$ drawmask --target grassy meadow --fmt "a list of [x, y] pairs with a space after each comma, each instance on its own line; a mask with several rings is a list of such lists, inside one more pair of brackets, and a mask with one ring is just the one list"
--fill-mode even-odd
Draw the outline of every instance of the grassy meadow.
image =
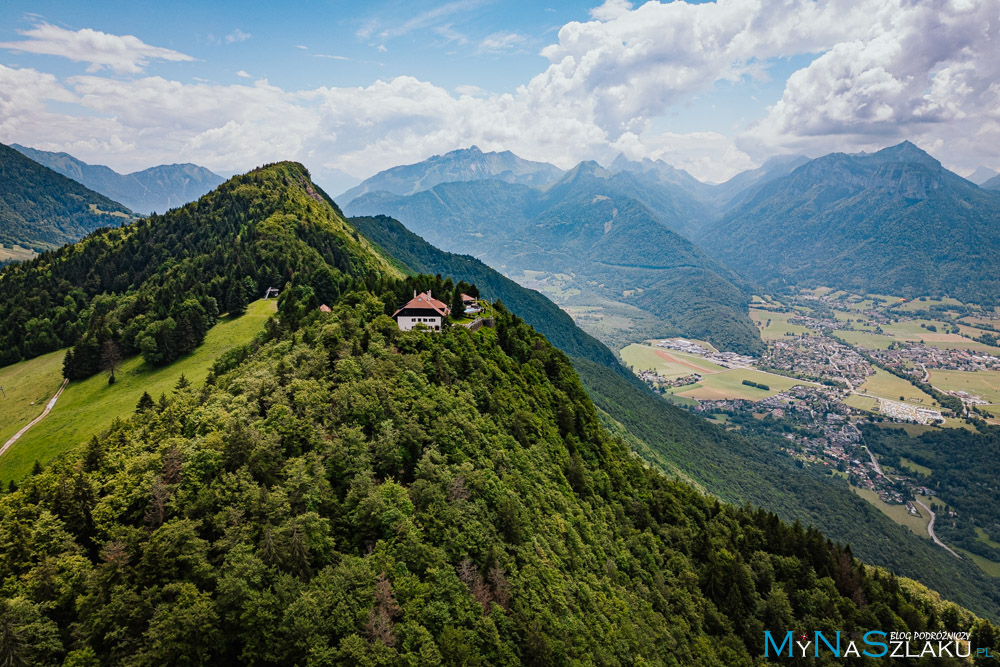
[[[43, 463], [80, 444], [109, 426], [114, 419], [131, 415], [144, 391], [155, 398], [172, 390], [182, 374], [194, 385], [203, 382], [216, 359], [228, 350], [248, 342], [263, 328], [264, 321], [275, 312], [277, 302], [260, 300], [249, 305], [246, 315], [236, 318], [224, 318], [209, 331], [203, 344], [192, 353], [168, 366], [158, 368], [147, 365], [138, 355], [124, 361], [116, 376], [116, 383], [109, 386], [106, 374], [102, 373], [84, 380], [70, 383], [49, 415], [29, 431], [0, 458], [0, 481], [15, 480], [28, 473], [36, 460]], [[23, 366], [45, 359], [35, 371], [37, 382], [56, 387], [62, 382], [61, 371], [63, 350], [16, 366]], [[42, 411], [40, 405], [37, 413], [13, 426], [0, 421], [0, 428], [14, 432]], [[54, 355], [58, 360], [58, 365], [47, 359]], [[24, 367], [21, 371], [27, 373], [30, 367]]]

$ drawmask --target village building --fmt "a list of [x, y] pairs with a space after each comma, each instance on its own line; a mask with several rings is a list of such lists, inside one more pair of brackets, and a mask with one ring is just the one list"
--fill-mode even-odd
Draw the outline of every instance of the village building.
[[394, 313], [392, 317], [402, 331], [409, 331], [421, 324], [434, 331], [440, 331], [450, 313], [450, 309], [445, 303], [433, 298], [431, 291], [419, 294], [414, 291], [414, 297]]
[[466, 315], [474, 315], [482, 312], [482, 308], [479, 304], [478, 300], [474, 297], [464, 293], [460, 294], [463, 305], [463, 310]]

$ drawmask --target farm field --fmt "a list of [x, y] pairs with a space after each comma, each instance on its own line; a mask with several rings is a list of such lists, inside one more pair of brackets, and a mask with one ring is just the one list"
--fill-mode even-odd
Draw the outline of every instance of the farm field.
[[930, 518], [922, 516], [923, 512], [918, 505], [917, 509], [921, 516], [910, 515], [904, 505], [888, 504], [881, 500], [875, 492], [865, 488], [852, 487], [853, 492], [860, 496], [870, 503], [895, 522], [907, 528], [917, 535], [930, 540], [926, 528]]
[[868, 349], [887, 349], [893, 341], [892, 337], [861, 331], [836, 330], [834, 333], [838, 337], [853, 345]]
[[749, 314], [752, 320], [758, 325], [762, 338], [767, 339], [781, 338], [788, 334], [799, 335], [813, 332], [805, 326], [788, 323], [788, 319], [796, 317], [796, 313], [773, 312], [750, 307]]
[[654, 371], [665, 377], [672, 378], [680, 377], [696, 373], [704, 374], [709, 373], [718, 373], [729, 370], [700, 357], [673, 350], [667, 350], [641, 344], [632, 344], [621, 350], [621, 355], [625, 363], [637, 370], [647, 370]]
[[0, 396], [0, 446], [23, 426], [41, 414], [47, 402], [57, 391], [62, 381], [62, 366], [65, 350], [58, 350], [30, 360], [14, 364], [0, 369], [0, 387], [4, 388]]
[[930, 476], [933, 471], [929, 468], [904, 457], [900, 457], [900, 462], [903, 467], [925, 476]]
[[8, 246], [0, 242], [0, 261], [12, 260], [21, 261], [30, 259], [38, 255], [35, 251], [24, 248], [18, 245]]
[[[237, 318], [224, 318], [209, 331], [203, 344], [191, 354], [166, 367], [156, 368], [148, 366], [138, 355], [124, 361], [116, 376], [116, 384], [109, 385], [105, 374], [101, 373], [85, 380], [70, 383], [49, 415], [24, 435], [0, 459], [0, 480], [5, 484], [26, 474], [37, 460], [43, 463], [84, 442], [110, 425], [113, 420], [131, 415], [141, 395], [146, 392], [155, 398], [172, 390], [182, 374], [195, 385], [203, 382], [214, 362], [225, 351], [249, 342], [263, 327], [264, 321], [276, 311], [276, 302], [260, 300], [250, 304], [246, 314]], [[60, 360], [58, 365], [49, 364], [41, 382], [61, 384], [61, 361], [64, 351], [53, 353]], [[13, 430], [17, 429], [36, 415], [32, 415]]]
[[919, 298], [910, 300], [895, 307], [898, 309], [906, 311], [912, 311], [927, 310], [933, 306], [959, 306], [964, 305], [959, 301], [950, 297], [940, 298], [932, 298], [928, 297], [923, 300]]
[[938, 405], [931, 396], [918, 389], [908, 382], [877, 367], [874, 374], [857, 389], [870, 395], [898, 401], [902, 395], [906, 402], [927, 407], [932, 407]]
[[931, 384], [935, 387], [944, 391], [965, 391], [971, 394], [980, 396], [992, 404], [1000, 406], [1000, 371], [965, 371], [930, 369]]
[[[705, 376], [697, 384], [676, 388], [672, 391], [678, 396], [700, 400], [718, 400], [739, 398], [753, 400], [759, 400], [776, 394], [797, 385], [810, 384], [801, 380], [774, 375], [751, 369], [728, 369], [723, 372]], [[767, 385], [771, 390], [765, 390], [741, 384], [743, 379]]]

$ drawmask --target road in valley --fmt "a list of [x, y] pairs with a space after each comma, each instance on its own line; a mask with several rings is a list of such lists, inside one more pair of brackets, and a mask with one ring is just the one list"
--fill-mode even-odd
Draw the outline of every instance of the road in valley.
[[961, 559], [961, 556], [954, 551], [940, 540], [936, 536], [933, 529], [936, 518], [935, 514], [929, 507], [919, 500], [915, 500], [916, 504], [928, 512], [930, 516], [930, 520], [927, 526], [927, 531], [933, 542], [940, 546], [957, 558]]

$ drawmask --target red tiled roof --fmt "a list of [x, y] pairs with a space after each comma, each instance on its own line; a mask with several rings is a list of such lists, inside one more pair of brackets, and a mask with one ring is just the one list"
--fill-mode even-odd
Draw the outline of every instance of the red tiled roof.
[[465, 302], [476, 302], [477, 300], [476, 298], [462, 292], [461, 297], [464, 303]]
[[401, 311], [406, 309], [427, 310], [432, 310], [443, 317], [447, 317], [450, 312], [450, 308], [444, 303], [439, 300], [433, 298], [430, 291], [416, 295], [412, 299], [397, 310], [393, 315], [394, 318]]

